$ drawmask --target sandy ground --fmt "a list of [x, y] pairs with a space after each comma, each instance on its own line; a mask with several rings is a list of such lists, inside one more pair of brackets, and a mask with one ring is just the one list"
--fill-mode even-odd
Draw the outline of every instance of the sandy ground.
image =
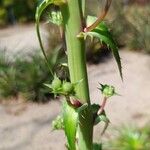
[[[11, 26], [7, 28], [5, 28], [0, 30], [0, 51], [5, 51], [6, 55], [7, 56], [11, 59], [13, 59], [17, 57], [23, 57], [25, 56], [34, 54], [38, 52], [39, 54], [39, 43], [37, 37], [35, 28], [34, 24], [31, 24], [27, 25], [21, 25]], [[44, 41], [47, 37], [48, 39], [48, 36], [44, 27], [46, 27], [46, 24], [42, 24], [41, 34]], [[44, 46], [46, 46], [45, 44]]]
[[[123, 65], [124, 82], [121, 82], [117, 69], [115, 61], [112, 59], [107, 60], [103, 63], [96, 65], [92, 65], [88, 66], [89, 80], [90, 85], [91, 97], [93, 103], [100, 103], [101, 98], [101, 94], [97, 88], [98, 86], [98, 82], [103, 83], [111, 84], [115, 86], [117, 90], [122, 96], [116, 96], [110, 99], [107, 104], [106, 109], [107, 114], [111, 121], [111, 125], [109, 130], [107, 132], [112, 128], [124, 124], [128, 124], [137, 125], [141, 126], [150, 121], [150, 93], [149, 95], [150, 87], [150, 56], [143, 54], [123, 50], [120, 52], [121, 56]], [[60, 102], [56, 101], [51, 101], [50, 103], [42, 105], [43, 104], [33, 104], [29, 103], [25, 104], [24, 103], [18, 104], [13, 103], [11, 104], [0, 105], [0, 150], [61, 150], [65, 149], [64, 143], [65, 143], [64, 135], [62, 131], [51, 132], [51, 122], [57, 115], [60, 111]], [[0, 43], [7, 39], [4, 35], [6, 31], [2, 33], [0, 30]], [[25, 43], [32, 44], [31, 39], [26, 37]], [[32, 26], [29, 33], [34, 36], [33, 27]], [[28, 30], [24, 31], [22, 30], [24, 34], [29, 32]], [[32, 40], [37, 38], [33, 36]], [[98, 131], [96, 136], [99, 137]], [[17, 34], [17, 38], [18, 40], [19, 35]], [[99, 131], [99, 129], [96, 130]]]

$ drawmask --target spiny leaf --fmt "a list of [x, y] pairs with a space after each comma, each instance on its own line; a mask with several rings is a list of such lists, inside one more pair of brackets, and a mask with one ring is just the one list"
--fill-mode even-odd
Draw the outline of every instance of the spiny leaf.
[[121, 60], [118, 50], [118, 48], [116, 44], [109, 33], [107, 32], [96, 29], [94, 29], [90, 34], [94, 35], [93, 36], [98, 38], [102, 40], [108, 47], [109, 48], [111, 49], [117, 63], [120, 75], [123, 80], [122, 70], [121, 61]]
[[[96, 18], [98, 17], [92, 16], [87, 16], [86, 22], [87, 26], [89, 26], [98, 19]], [[102, 22], [96, 27], [103, 31], [108, 31], [108, 29], [105, 23], [103, 22]]]
[[75, 108], [74, 108], [71, 106], [65, 101], [64, 100], [63, 107], [63, 117], [64, 125], [65, 133], [67, 137], [68, 145], [70, 150], [76, 150], [76, 133], [78, 122], [78, 113]]
[[[84, 37], [90, 36], [90, 37], [92, 36], [97, 38], [101, 41], [105, 43], [108, 47], [109, 48], [111, 49], [117, 63], [119, 71], [121, 78], [122, 80], [123, 78], [122, 71], [121, 60], [118, 50], [118, 49], [117, 45], [108, 29], [105, 23], [103, 22], [101, 22], [96, 28], [89, 32], [85, 32], [84, 35]], [[87, 19], [87, 24], [90, 24], [96, 20], [96, 17], [89, 16]]]

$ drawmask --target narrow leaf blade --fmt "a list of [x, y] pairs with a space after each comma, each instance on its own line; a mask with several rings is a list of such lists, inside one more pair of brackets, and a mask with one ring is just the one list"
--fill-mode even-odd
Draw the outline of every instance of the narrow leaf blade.
[[78, 121], [78, 112], [65, 101], [63, 104], [63, 115], [64, 123], [65, 135], [66, 133], [69, 149], [74, 150], [76, 150], [76, 133]]

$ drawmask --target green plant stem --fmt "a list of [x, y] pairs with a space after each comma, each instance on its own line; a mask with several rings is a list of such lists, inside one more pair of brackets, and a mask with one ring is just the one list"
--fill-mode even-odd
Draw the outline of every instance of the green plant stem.
[[66, 43], [67, 47], [68, 63], [71, 81], [73, 84], [82, 80], [82, 82], [80, 82], [76, 89], [77, 96], [79, 97], [82, 103], [86, 103], [90, 104], [89, 90], [87, 76], [86, 64], [85, 55], [85, 47], [84, 40], [82, 39], [78, 39], [77, 36], [83, 29], [82, 21], [81, 19], [82, 17], [80, 13], [81, 12], [80, 9], [78, 0], [69, 0], [67, 5], [62, 6], [63, 17], [65, 28]]
[[[79, 114], [79, 126], [77, 132], [77, 144], [78, 150], [92, 150], [93, 129], [93, 119], [91, 111], [90, 102], [89, 89], [88, 85], [87, 72], [86, 66], [85, 51], [85, 44], [83, 39], [78, 39], [77, 36], [83, 29], [84, 27], [82, 17], [83, 19], [83, 13], [81, 13], [83, 9], [82, 5], [81, 7], [81, 2], [77, 0], [68, 0], [67, 4], [61, 7], [63, 18], [65, 30], [66, 43], [67, 47], [68, 63], [70, 75], [71, 82], [74, 83], [78, 82], [82, 80], [83, 81], [79, 83], [76, 88], [76, 93], [82, 104], [83, 103], [88, 103], [88, 108]], [[82, 2], [82, 4], [84, 4], [84, 0]]]

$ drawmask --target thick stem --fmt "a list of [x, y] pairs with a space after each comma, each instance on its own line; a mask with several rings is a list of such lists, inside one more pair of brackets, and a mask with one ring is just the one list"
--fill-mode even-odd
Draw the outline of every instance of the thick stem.
[[82, 39], [78, 39], [77, 36], [83, 30], [81, 10], [79, 4], [78, 0], [68, 0], [68, 4], [63, 6], [62, 7], [62, 11], [65, 29], [66, 43], [67, 47], [68, 63], [70, 75], [71, 82], [74, 83], [81, 81], [77, 86], [76, 89], [76, 93], [82, 103], [88, 103], [90, 104], [89, 90], [87, 77], [87, 73], [85, 55], [85, 47], [84, 40]]
[[[74, 83], [81, 81], [77, 86], [76, 88], [76, 92], [77, 96], [81, 102], [82, 103], [88, 103], [88, 108], [80, 113], [79, 114], [79, 126], [77, 132], [77, 143], [78, 150], [92, 150], [93, 130], [93, 117], [91, 112], [90, 101], [89, 91], [87, 75], [86, 63], [85, 54], [85, 44], [83, 39], [81, 39], [77, 38], [77, 35], [82, 31], [83, 31], [84, 26], [83, 22], [83, 14], [81, 9], [84, 9], [81, 5], [81, 1], [79, 0], [68, 0], [67, 4], [61, 7], [63, 18], [65, 30], [66, 44], [67, 45], [68, 63], [70, 75], [71, 82]], [[82, 5], [84, 2], [84, 0], [82, 0]]]

